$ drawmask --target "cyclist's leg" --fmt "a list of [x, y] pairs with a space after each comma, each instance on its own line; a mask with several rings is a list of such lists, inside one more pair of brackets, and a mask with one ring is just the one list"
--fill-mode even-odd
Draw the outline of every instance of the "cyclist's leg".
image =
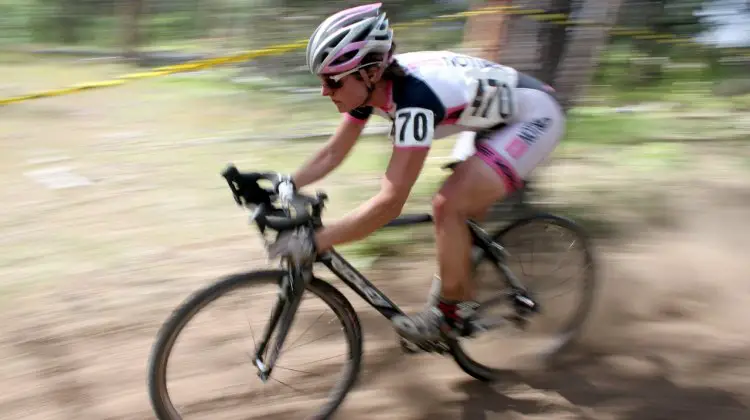
[[465, 223], [466, 219], [481, 217], [492, 204], [521, 186], [521, 181], [549, 156], [557, 145], [564, 132], [565, 120], [562, 110], [554, 99], [544, 92], [528, 89], [523, 89], [518, 92], [520, 120], [479, 140], [476, 153], [465, 161], [459, 164], [443, 185], [433, 201], [438, 257], [440, 267], [441, 291], [436, 305], [432, 305], [416, 316], [395, 320], [398, 331], [414, 339], [435, 338], [440, 324], [446, 318], [454, 328], [463, 329], [462, 320], [468, 318], [476, 305], [472, 301], [470, 254], [471, 245], [469, 232]]
[[[480, 217], [491, 205], [511, 192], [504, 180], [498, 177], [492, 168], [485, 163], [480, 156], [473, 155], [457, 166], [454, 171], [446, 180], [432, 201], [437, 255], [439, 265], [439, 277], [441, 281], [441, 297], [454, 301], [466, 300], [473, 297], [471, 286], [465, 279], [465, 273], [470, 272], [470, 257], [471, 237], [465, 220]], [[477, 146], [482, 147], [481, 143]]]

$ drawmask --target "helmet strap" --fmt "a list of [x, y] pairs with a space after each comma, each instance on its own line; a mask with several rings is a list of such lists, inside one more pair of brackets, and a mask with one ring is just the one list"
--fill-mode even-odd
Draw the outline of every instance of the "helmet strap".
[[370, 100], [375, 89], [376, 83], [372, 83], [367, 73], [364, 69], [360, 69], [359, 74], [366, 86], [368, 92], [366, 97], [363, 101], [357, 108], [364, 106]]

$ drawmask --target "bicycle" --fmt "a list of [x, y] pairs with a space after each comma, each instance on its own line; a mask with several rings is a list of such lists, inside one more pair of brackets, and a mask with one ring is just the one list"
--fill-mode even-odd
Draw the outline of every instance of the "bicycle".
[[[350, 302], [337, 288], [313, 274], [313, 264], [299, 268], [283, 258], [279, 269], [246, 272], [227, 276], [195, 292], [178, 306], [160, 328], [151, 352], [148, 367], [148, 386], [152, 408], [160, 420], [182, 419], [173, 404], [166, 387], [166, 367], [172, 347], [183, 328], [198, 311], [220, 296], [240, 287], [248, 287], [261, 282], [273, 282], [277, 287], [276, 299], [269, 321], [252, 357], [258, 376], [264, 383], [270, 378], [303, 295], [308, 292], [319, 298], [334, 311], [344, 330], [349, 350], [342, 380], [335, 386], [324, 405], [310, 419], [327, 419], [336, 411], [357, 379], [361, 365], [363, 338], [359, 317]], [[482, 303], [479, 312], [496, 304], [511, 303], [513, 314], [497, 319], [482, 319], [481, 331], [485, 331], [509, 323], [522, 329], [531, 317], [543, 310], [535, 299], [533, 291], [528, 290], [509, 268], [506, 261], [508, 253], [502, 244], [503, 237], [512, 231], [533, 222], [541, 221], [573, 233], [583, 243], [587, 271], [582, 288], [584, 295], [573, 318], [566, 324], [553, 348], [547, 351], [550, 358], [563, 353], [574, 340], [592, 305], [595, 287], [594, 263], [589, 240], [583, 229], [570, 219], [550, 213], [530, 212], [514, 220], [495, 234], [490, 234], [473, 221], [467, 221], [471, 233], [474, 249], [471, 262], [475, 268], [481, 261], [489, 260], [502, 276], [507, 289]], [[290, 202], [280, 203], [274, 188], [261, 187], [260, 182], [267, 181], [276, 186], [278, 174], [265, 172], [242, 173], [232, 164], [222, 173], [238, 205], [254, 210], [249, 222], [255, 224], [264, 240], [268, 229], [277, 233], [303, 226], [322, 227], [321, 215], [328, 195], [320, 191], [313, 196], [296, 193]], [[376, 287], [334, 249], [316, 258], [315, 263], [321, 263], [388, 320], [403, 313], [393, 301]], [[408, 352], [423, 351], [451, 356], [462, 370], [476, 379], [490, 382], [502, 372], [475, 361], [465, 353], [459, 337], [444, 335], [441, 340], [427, 343], [413, 343], [399, 337], [403, 350]], [[430, 214], [405, 214], [388, 223], [386, 228], [434, 222]], [[272, 345], [269, 340], [275, 332], [275, 340]]]

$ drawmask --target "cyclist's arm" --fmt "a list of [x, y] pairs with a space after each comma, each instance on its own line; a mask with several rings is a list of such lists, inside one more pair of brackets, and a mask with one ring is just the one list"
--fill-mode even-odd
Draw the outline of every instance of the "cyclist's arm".
[[363, 130], [365, 125], [365, 121], [355, 119], [348, 114], [344, 114], [344, 117], [335, 132], [324, 146], [309, 160], [293, 174], [295, 185], [299, 188], [313, 183], [324, 177], [341, 164], [350, 151]]
[[[419, 108], [408, 108], [400, 111], [396, 114], [393, 152], [385, 175], [382, 181], [380, 190], [376, 195], [339, 221], [329, 224], [316, 233], [316, 242], [319, 251], [324, 251], [335, 245], [361, 239], [367, 236], [390, 221], [399, 216], [422, 169], [431, 145], [434, 129], [432, 111]], [[413, 129], [415, 120], [418, 125], [417, 131]]]

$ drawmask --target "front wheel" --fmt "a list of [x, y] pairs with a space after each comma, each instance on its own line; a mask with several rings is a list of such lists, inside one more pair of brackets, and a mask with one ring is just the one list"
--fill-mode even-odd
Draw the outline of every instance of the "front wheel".
[[[300, 327], [301, 333], [288, 333], [269, 378], [263, 378], [256, 354], [264, 335], [268, 335], [268, 348], [275, 346], [273, 328], [268, 332], [268, 324], [275, 324], [277, 338], [284, 316], [275, 316], [289, 301], [282, 285], [287, 271], [269, 270], [232, 275], [201, 289], [185, 300], [171, 315], [159, 330], [148, 364], [148, 386], [151, 403], [157, 418], [163, 420], [202, 418], [219, 418], [230, 413], [238, 418], [273, 415], [284, 418], [327, 419], [336, 411], [355, 382], [360, 369], [362, 353], [362, 335], [358, 316], [349, 302], [339, 291], [325, 281], [315, 278], [308, 284], [294, 316], [292, 327]], [[187, 325], [210, 304], [244, 291], [252, 291], [250, 297], [235, 298], [233, 305], [220, 306], [210, 321], [218, 317], [229, 318], [227, 308], [267, 302], [266, 307], [240, 316], [235, 327], [225, 319], [193, 339], [181, 336]], [[169, 362], [179, 363], [180, 357], [172, 357], [177, 342], [186, 343], [188, 355], [197, 359], [167, 373]], [[240, 382], [239, 386], [216, 385], [215, 391], [210, 389], [220, 380]], [[182, 391], [187, 393], [187, 402], [173, 401]], [[332, 335], [343, 336], [337, 349]], [[228, 362], [230, 350], [238, 361]], [[333, 386], [321, 385], [326, 381], [333, 381]], [[191, 325], [204, 325], [203, 321], [195, 321]], [[250, 390], [249, 385], [256, 385], [259, 390]], [[334, 313], [325, 317], [325, 310], [330, 310]], [[167, 387], [167, 377], [173, 382]]]
[[[491, 381], [514, 367], [513, 354], [522, 360], [529, 357], [548, 363], [567, 350], [577, 337], [592, 307], [596, 288], [596, 276], [592, 245], [585, 230], [570, 219], [547, 213], [537, 213], [517, 220], [492, 236], [493, 240], [504, 248], [509, 255], [500, 261], [483, 256], [475, 262], [474, 279], [479, 301], [502, 302], [500, 309], [491, 304], [488, 312], [497, 311], [503, 315], [493, 315], [497, 319], [517, 319], [505, 323], [500, 344], [485, 345], [477, 344], [498, 331], [492, 329], [472, 338], [448, 341], [452, 355], [459, 366], [468, 374], [483, 381]], [[511, 291], [520, 289], [538, 305], [537, 313], [527, 313], [520, 321], [512, 298], [498, 298], [498, 296], [511, 296]], [[577, 292], [573, 298], [564, 295], [566, 290]], [[498, 364], [506, 356], [506, 365], [499, 368]], [[489, 299], [483, 299], [482, 292], [488, 291]], [[569, 251], [578, 251], [579, 255], [571, 257]], [[488, 362], [478, 362], [481, 357]]]

